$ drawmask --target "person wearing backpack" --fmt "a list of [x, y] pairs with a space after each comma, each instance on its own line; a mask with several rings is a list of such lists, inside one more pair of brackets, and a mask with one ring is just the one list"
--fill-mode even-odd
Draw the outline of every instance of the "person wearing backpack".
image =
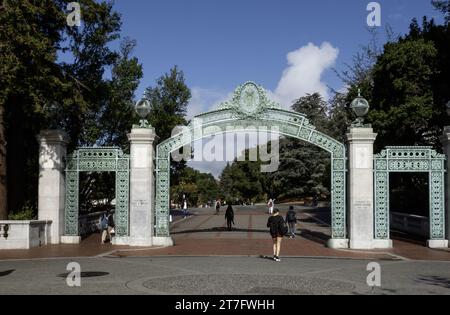
[[113, 213], [111, 213], [107, 215], [108, 225], [107, 234], [110, 240], [111, 240], [113, 234], [115, 234], [115, 226], [114, 217]]
[[298, 221], [296, 215], [296, 213], [293, 206], [290, 206], [286, 216], [286, 221], [288, 225], [290, 238], [293, 239], [295, 238], [296, 234], [296, 225]]
[[108, 236], [108, 218], [106, 213], [103, 213], [99, 221], [99, 227], [102, 234], [101, 239], [101, 244], [105, 244], [107, 236]]
[[267, 227], [270, 228], [270, 233], [273, 240], [273, 249], [274, 257], [273, 259], [277, 262], [281, 262], [280, 256], [282, 240], [287, 233], [287, 228], [283, 218], [280, 214], [279, 210], [275, 209], [273, 214], [268, 220]]

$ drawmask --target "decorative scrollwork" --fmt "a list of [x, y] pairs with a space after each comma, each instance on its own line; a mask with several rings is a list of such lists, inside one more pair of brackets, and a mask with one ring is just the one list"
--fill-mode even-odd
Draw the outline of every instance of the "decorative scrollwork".
[[[174, 151], [204, 137], [203, 130], [207, 127], [217, 127], [218, 133], [225, 131], [228, 126], [237, 130], [242, 130], [249, 126], [255, 126], [269, 130], [272, 127], [277, 127], [279, 134], [299, 139], [317, 146], [330, 153], [332, 162], [332, 230], [333, 238], [340, 239], [346, 238], [347, 234], [346, 227], [346, 153], [345, 146], [337, 141], [317, 131], [315, 127], [311, 125], [305, 115], [280, 109], [279, 105], [268, 100], [265, 91], [254, 83], [249, 82], [238, 88], [231, 101], [222, 104], [218, 111], [202, 114], [196, 117], [197, 120], [191, 122], [184, 132], [178, 134], [158, 145], [157, 149], [156, 172], [155, 225], [155, 234], [160, 237], [166, 237], [170, 235], [169, 224], [170, 178], [170, 154]], [[242, 101], [243, 91], [250, 86], [248, 94], [257, 93], [258, 97], [247, 95], [247, 100]], [[251, 110], [241, 110], [246, 104], [250, 104]]]
[[103, 147], [105, 148], [80, 148], [68, 157], [66, 171], [66, 188], [65, 211], [65, 236], [79, 236], [78, 222], [79, 208], [79, 172], [116, 172], [116, 235], [121, 236], [129, 236], [129, 172], [130, 164], [128, 155], [124, 154], [122, 150], [115, 148]]
[[375, 174], [374, 178], [375, 182], [375, 239], [389, 239], [390, 235], [389, 230], [389, 206], [389, 173], [394, 172], [428, 172], [430, 175], [430, 194], [431, 198], [430, 211], [430, 235], [433, 240], [440, 240], [445, 239], [445, 186], [444, 182], [445, 164], [445, 155], [438, 153], [430, 147], [388, 147], [379, 154], [375, 156], [374, 164]]

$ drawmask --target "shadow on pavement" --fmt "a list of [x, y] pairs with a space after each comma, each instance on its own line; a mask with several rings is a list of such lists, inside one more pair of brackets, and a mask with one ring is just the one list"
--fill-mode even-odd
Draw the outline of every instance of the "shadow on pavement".
[[448, 278], [441, 277], [437, 276], [421, 276], [415, 281], [417, 282], [429, 285], [436, 286], [448, 289], [450, 289], [450, 279]]

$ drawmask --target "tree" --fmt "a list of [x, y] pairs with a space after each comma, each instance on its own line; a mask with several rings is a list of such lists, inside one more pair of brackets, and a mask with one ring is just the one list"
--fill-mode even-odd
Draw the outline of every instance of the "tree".
[[[0, 133], [0, 141], [2, 148], [2, 170], [8, 169], [2, 172], [1, 193], [0, 199], [4, 201], [8, 200], [8, 209], [18, 210], [32, 194], [37, 196], [37, 145], [35, 137], [43, 125], [42, 115], [46, 100], [50, 99], [56, 91], [61, 91], [64, 87], [61, 71], [55, 64], [60, 43], [62, 39], [62, 33], [66, 27], [64, 13], [62, 9], [65, 1], [19, 1], [3, 0], [0, 10], [0, 87], [0, 106], [3, 113], [0, 129], [5, 131]], [[31, 163], [35, 167], [33, 176], [27, 176]], [[33, 158], [27, 159], [32, 153], [36, 154]], [[4, 197], [8, 189], [8, 199]]]
[[[330, 185], [327, 174], [327, 170], [329, 170], [330, 158], [328, 153], [318, 148], [299, 140], [287, 138], [282, 140], [280, 144], [280, 166], [278, 172], [269, 175], [270, 180], [273, 184], [273, 189], [278, 199], [285, 199], [306, 197], [316, 195], [328, 195]], [[327, 113], [328, 109], [328, 105], [318, 93], [317, 93], [300, 98], [293, 106], [293, 110], [300, 113], [305, 114], [312, 124], [320, 131], [329, 134], [333, 128]]]
[[446, 21], [446, 23], [450, 23], [450, 1], [448, 0], [432, 0], [432, 3], [435, 8], [439, 10], [444, 14]]
[[436, 63], [437, 51], [433, 43], [422, 39], [416, 40], [402, 40], [397, 43], [388, 43], [374, 68], [374, 86], [372, 96], [372, 106], [369, 118], [378, 133], [377, 146], [381, 148], [387, 145], [432, 145], [437, 147], [439, 143], [439, 129], [431, 124], [433, 116], [442, 114], [434, 106], [433, 92], [431, 88], [433, 79], [437, 72]]
[[6, 220], [8, 216], [7, 203], [7, 177], [6, 156], [6, 152], [5, 131], [3, 121], [3, 115], [4, 109], [0, 105], [0, 220]]
[[[157, 144], [165, 140], [170, 138], [175, 127], [188, 124], [185, 118], [188, 104], [191, 97], [191, 93], [185, 82], [184, 76], [183, 72], [179, 70], [176, 65], [167, 73], [158, 79], [155, 87], [149, 87], [146, 92], [146, 96], [149, 100], [151, 105], [151, 110], [149, 119], [151, 124], [155, 129], [158, 136]], [[184, 169], [186, 165], [185, 161], [171, 163], [171, 183], [177, 185]]]
[[179, 184], [171, 186], [171, 199], [181, 204], [184, 195], [191, 206], [195, 206], [204, 205], [216, 199], [219, 190], [217, 180], [210, 174], [204, 174], [187, 166], [182, 172], [180, 179], [179, 180]]
[[173, 129], [177, 126], [187, 125], [187, 122], [185, 118], [187, 110], [188, 103], [191, 97], [191, 92], [185, 83], [184, 74], [176, 66], [167, 73], [158, 79], [155, 87], [149, 87], [146, 94], [151, 104], [150, 121], [151, 125], [155, 128], [159, 138], [159, 143], [171, 137]]
[[134, 106], [135, 92], [143, 75], [143, 69], [137, 58], [131, 56], [133, 51], [137, 44], [136, 41], [126, 37], [121, 43], [119, 57], [114, 63], [112, 71], [112, 78], [109, 84], [107, 101], [101, 110], [101, 116], [99, 120], [102, 127], [100, 139], [102, 139], [101, 144], [105, 146], [118, 146], [124, 148], [128, 146], [127, 134], [134, 121], [137, 120], [134, 110]]
[[[82, 27], [68, 27], [66, 20], [66, 6], [69, 0], [16, 1], [3, 0], [0, 9], [0, 87], [0, 107], [5, 111], [0, 126], [5, 128], [5, 139], [0, 139], [0, 144], [7, 143], [5, 151], [7, 166], [8, 208], [13, 212], [19, 211], [26, 203], [36, 207], [38, 174], [38, 145], [35, 137], [42, 129], [57, 128], [65, 130], [71, 138], [69, 151], [78, 146], [109, 143], [114, 144], [123, 144], [125, 136], [121, 126], [113, 124], [118, 121], [122, 124], [132, 123], [129, 118], [121, 119], [130, 114], [129, 103], [135, 85], [141, 74], [136, 60], [130, 59], [112, 50], [109, 44], [118, 38], [121, 24], [119, 14], [114, 12], [112, 3], [103, 1], [87, 0], [79, 1], [83, 14]], [[111, 66], [113, 70], [112, 80], [105, 79], [105, 72]], [[63, 52], [69, 61], [62, 62], [57, 58]], [[119, 90], [123, 95], [111, 95]]]

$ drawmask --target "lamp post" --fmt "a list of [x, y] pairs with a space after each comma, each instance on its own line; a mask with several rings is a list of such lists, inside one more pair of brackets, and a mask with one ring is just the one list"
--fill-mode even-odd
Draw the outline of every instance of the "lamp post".
[[150, 104], [149, 100], [145, 97], [143, 97], [137, 102], [135, 106], [135, 110], [138, 116], [141, 118], [139, 128], [147, 128], [151, 127], [149, 123], [146, 119], [150, 112]]
[[363, 128], [365, 127], [364, 123], [364, 119], [367, 115], [369, 111], [370, 107], [368, 101], [361, 96], [361, 91], [359, 88], [358, 93], [358, 97], [354, 100], [352, 102], [350, 106], [350, 107], [357, 118], [356, 119], [353, 123], [352, 126], [358, 128]]

